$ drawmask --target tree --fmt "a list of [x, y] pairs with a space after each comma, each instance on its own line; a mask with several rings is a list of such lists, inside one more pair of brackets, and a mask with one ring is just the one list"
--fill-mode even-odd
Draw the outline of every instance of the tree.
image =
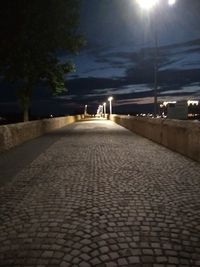
[[4, 0], [0, 7], [0, 28], [1, 32], [0, 51], [0, 74], [7, 80], [15, 84], [18, 88], [17, 93], [22, 108], [24, 113], [24, 120], [28, 120], [28, 111], [30, 104], [31, 96], [35, 86], [40, 80], [47, 82], [54, 94], [57, 94], [63, 91], [65, 86], [65, 74], [73, 71], [74, 67], [72, 63], [66, 59], [61, 63], [58, 59], [58, 54], [61, 53], [67, 55], [70, 53], [77, 53], [84, 43], [83, 39], [77, 32], [79, 20], [80, 0], [36, 0], [32, 1], [26, 0]]

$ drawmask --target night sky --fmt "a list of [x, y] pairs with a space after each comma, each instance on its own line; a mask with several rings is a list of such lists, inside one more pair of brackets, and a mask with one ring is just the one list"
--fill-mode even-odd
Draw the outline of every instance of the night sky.
[[[56, 97], [51, 96], [48, 89], [41, 85], [35, 90], [33, 98], [31, 112], [35, 114], [47, 114], [63, 115], [83, 112], [85, 103], [89, 108], [89, 112], [95, 112], [99, 104], [105, 101], [111, 94], [114, 98], [114, 113], [152, 112], [153, 108], [154, 66], [154, 48], [155, 44], [154, 29], [151, 24], [152, 20], [156, 16], [159, 45], [159, 77], [158, 100], [200, 99], [200, 0], [178, 0], [174, 6], [167, 6], [167, 0], [161, 0], [157, 9], [150, 12], [142, 10], [134, 0], [82, 0], [80, 31], [85, 37], [87, 44], [80, 54], [72, 58], [76, 64], [76, 72], [68, 77], [66, 83], [66, 92]], [[18, 109], [13, 88], [1, 83], [0, 90], [0, 112], [11, 112]], [[66, 55], [60, 55], [61, 60]]]

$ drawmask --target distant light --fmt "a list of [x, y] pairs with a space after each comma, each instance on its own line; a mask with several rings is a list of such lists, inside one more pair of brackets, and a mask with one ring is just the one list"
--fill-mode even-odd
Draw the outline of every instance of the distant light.
[[112, 101], [113, 99], [113, 97], [109, 97], [108, 100], [108, 101]]
[[163, 106], [167, 106], [169, 104], [176, 104], [178, 102], [176, 101], [165, 101], [164, 103], [163, 101]]
[[141, 8], [149, 10], [147, 9], [149, 9], [153, 8], [159, 1], [160, 0], [137, 0], [137, 1]]
[[189, 105], [199, 105], [199, 101], [195, 100], [188, 100], [187, 102], [189, 107]]
[[176, 2], [176, 0], [168, 0], [168, 4], [170, 5], [174, 5]]

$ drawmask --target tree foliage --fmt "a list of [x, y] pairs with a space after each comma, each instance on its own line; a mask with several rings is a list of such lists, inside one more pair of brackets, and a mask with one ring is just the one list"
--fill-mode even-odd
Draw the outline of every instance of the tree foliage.
[[78, 52], [81, 47], [84, 43], [83, 38], [77, 34], [79, 19], [80, 4], [79, 0], [4, 0], [0, 7], [0, 29], [1, 33], [0, 50], [0, 71], [1, 75], [18, 86], [18, 95], [22, 102], [23, 109], [28, 107], [33, 88], [39, 80], [47, 81], [54, 94], [60, 93], [64, 88], [65, 84], [64, 75], [74, 70], [74, 65], [66, 59], [63, 64], [59, 61], [57, 56], [59, 52], [67, 54]]

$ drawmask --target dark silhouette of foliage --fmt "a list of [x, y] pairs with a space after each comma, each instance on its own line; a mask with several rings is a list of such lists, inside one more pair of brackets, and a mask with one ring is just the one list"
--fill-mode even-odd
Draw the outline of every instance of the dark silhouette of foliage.
[[[62, 92], [65, 86], [65, 74], [74, 70], [74, 66], [71, 62], [67, 60], [67, 56], [71, 53], [77, 53], [84, 43], [83, 38], [77, 34], [79, 19], [80, 4], [79, 0], [4, 0], [0, 7], [0, 71], [1, 75], [7, 80], [17, 85], [18, 89], [18, 97], [24, 112], [24, 120], [28, 120], [28, 110], [30, 105], [30, 101], [33, 89], [37, 82], [41, 80], [48, 83], [54, 94]], [[67, 55], [63, 64], [58, 59], [58, 52]]]

